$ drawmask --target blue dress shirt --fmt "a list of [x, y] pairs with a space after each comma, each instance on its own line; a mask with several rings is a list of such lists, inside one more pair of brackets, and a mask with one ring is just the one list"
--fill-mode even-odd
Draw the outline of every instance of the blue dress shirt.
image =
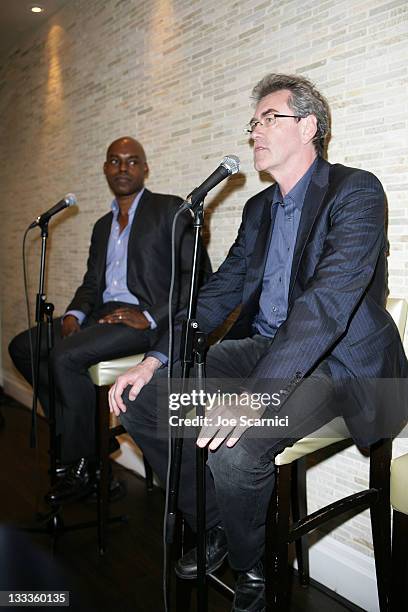
[[271, 207], [271, 216], [273, 207], [277, 207], [274, 225], [266, 262], [259, 305], [259, 312], [255, 318], [254, 325], [255, 332], [270, 338], [274, 337], [279, 327], [287, 318], [289, 286], [294, 252], [303, 204], [312, 175], [317, 163], [317, 158], [306, 172], [285, 197], [283, 198], [278, 184], [276, 187]]
[[[142, 189], [135, 197], [128, 212], [128, 222], [126, 227], [120, 233], [120, 227], [118, 219], [119, 213], [119, 207], [115, 198], [112, 203], [111, 208], [113, 216], [107, 251], [105, 278], [106, 285], [103, 295], [103, 303], [112, 302], [120, 302], [137, 305], [139, 304], [138, 298], [128, 290], [127, 283], [127, 257], [128, 245], [131, 228], [136, 210], [145, 189]], [[73, 314], [77, 319], [81, 325], [84, 320], [86, 315], [82, 312], [77, 310], [70, 310], [63, 315]], [[147, 311], [143, 311], [150, 324], [150, 328], [153, 329], [157, 326], [154, 320]]]

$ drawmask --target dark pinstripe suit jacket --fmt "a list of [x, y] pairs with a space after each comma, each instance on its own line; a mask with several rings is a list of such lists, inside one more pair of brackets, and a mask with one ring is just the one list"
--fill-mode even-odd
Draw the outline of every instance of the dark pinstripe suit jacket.
[[[285, 379], [287, 390], [292, 390], [325, 358], [335, 380], [339, 382], [345, 379], [357, 381], [355, 387], [361, 418], [352, 418], [349, 425], [357, 442], [364, 444], [372, 441], [379, 434], [368, 430], [367, 423], [373, 422], [379, 409], [379, 399], [372, 396], [374, 391], [364, 383], [364, 379], [408, 377], [408, 366], [397, 328], [385, 308], [387, 293], [387, 242], [385, 228], [386, 207], [383, 189], [377, 178], [369, 172], [319, 160], [304, 201], [295, 249], [291, 274], [288, 317], [279, 329], [269, 350], [258, 363], [253, 373], [255, 379]], [[252, 322], [258, 310], [264, 269], [274, 221], [271, 205], [274, 187], [272, 186], [253, 197], [246, 204], [237, 238], [224, 262], [200, 292], [197, 314], [202, 330], [209, 333], [225, 320], [231, 311], [241, 304], [241, 314], [227, 337], [238, 338], [252, 335]]]

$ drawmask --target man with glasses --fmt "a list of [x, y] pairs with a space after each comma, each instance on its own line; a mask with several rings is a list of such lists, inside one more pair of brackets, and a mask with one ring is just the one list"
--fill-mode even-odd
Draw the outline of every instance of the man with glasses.
[[[55, 319], [55, 345], [51, 356], [57, 392], [57, 428], [61, 435], [61, 458], [63, 466], [58, 470], [62, 476], [47, 496], [48, 501], [55, 504], [69, 501], [84, 496], [93, 489], [95, 482], [95, 389], [87, 370], [90, 366], [99, 362], [145, 352], [167, 328], [168, 316], [168, 298], [171, 276], [171, 234], [173, 217], [182, 201], [178, 196], [153, 193], [143, 186], [149, 170], [142, 144], [130, 137], [122, 137], [111, 143], [107, 150], [103, 171], [114, 197], [110, 211], [97, 221], [93, 229], [86, 273], [63, 317]], [[189, 290], [189, 281], [194, 239], [190, 213], [182, 213], [176, 228], [176, 270], [173, 308], [186, 306]], [[8, 349], [17, 368], [31, 384], [32, 380], [29, 347], [29, 331], [15, 336]], [[46, 340], [43, 332], [42, 339], [39, 396], [44, 410], [48, 415], [48, 385]], [[207, 253], [202, 250], [200, 282], [210, 274], [211, 268]]]
[[[295, 75], [269, 74], [252, 91], [257, 106], [247, 129], [252, 140], [255, 170], [268, 173], [276, 182], [246, 202], [238, 235], [224, 262], [199, 293], [197, 316], [201, 329], [209, 335], [240, 304], [240, 315], [224, 341], [208, 349], [206, 366], [209, 379], [238, 379], [241, 390], [234, 407], [220, 404], [206, 413], [214, 417], [203, 425], [197, 444], [209, 448], [207, 487], [207, 571], [217, 568], [228, 553], [230, 565], [237, 573], [233, 611], [259, 612], [265, 609], [263, 558], [266, 514], [274, 482], [274, 456], [296, 440], [309, 434], [338, 414], [336, 386], [342, 381], [407, 376], [408, 366], [396, 327], [384, 308], [387, 294], [385, 214], [384, 192], [378, 178], [365, 171], [327, 162], [322, 157], [329, 130], [329, 111], [327, 102], [308, 79]], [[154, 393], [158, 382], [166, 373], [166, 338], [160, 339], [143, 363], [119, 377], [110, 394], [111, 410], [120, 415], [124, 425], [138, 443], [160, 478], [165, 482], [167, 442], [156, 434], [157, 420]], [[355, 412], [348, 421], [354, 439], [365, 446], [381, 436], [373, 424], [378, 406], [362, 384]], [[194, 440], [184, 439], [179, 506], [194, 529], [195, 525], [194, 466]], [[196, 549], [179, 560], [175, 572], [184, 579], [197, 576]], [[256, 415], [263, 428], [251, 416], [251, 400], [263, 394], [275, 400]], [[179, 367], [176, 362], [173, 374], [178, 375]]]

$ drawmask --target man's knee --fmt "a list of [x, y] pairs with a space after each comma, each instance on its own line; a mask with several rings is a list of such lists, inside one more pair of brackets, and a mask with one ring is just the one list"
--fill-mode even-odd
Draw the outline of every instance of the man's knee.
[[208, 459], [208, 464], [214, 477], [214, 478], [231, 479], [237, 471], [243, 470], [248, 471], [252, 470], [255, 464], [253, 459], [239, 442], [234, 447], [228, 448], [224, 442], [216, 451], [209, 452]]
[[64, 340], [55, 346], [54, 346], [50, 354], [50, 358], [53, 371], [56, 376], [68, 370], [76, 370], [81, 369], [81, 365], [77, 352], [72, 350], [66, 340]]
[[17, 335], [10, 341], [8, 349], [11, 358], [14, 364], [18, 367], [18, 365], [22, 360], [25, 361], [29, 356], [30, 349], [29, 348], [29, 334], [28, 330], [27, 330]]
[[122, 399], [126, 407], [126, 412], [122, 412], [119, 416], [121, 424], [125, 427], [126, 431], [130, 431], [130, 423], [134, 421], [134, 410], [136, 407], [135, 413], [137, 417], [137, 407], [136, 405], [140, 399], [138, 398], [132, 402], [129, 398], [129, 392], [132, 386], [128, 385], [124, 390], [122, 395]]
[[224, 443], [214, 452], [210, 452], [208, 458], [208, 465], [213, 475], [215, 483], [222, 484], [230, 489], [237, 488], [256, 488], [259, 484], [272, 476], [274, 472], [274, 462], [264, 457], [257, 456], [257, 454], [247, 449], [243, 441], [239, 441], [235, 446], [230, 448]]
[[157, 391], [157, 386], [156, 379], [144, 386], [135, 400], [129, 400], [129, 393], [131, 389], [130, 385], [125, 388], [122, 395], [122, 399], [126, 407], [126, 412], [120, 414], [120, 421], [127, 431], [132, 435], [138, 430], [145, 430], [145, 428], [157, 430], [160, 408], [158, 404]]

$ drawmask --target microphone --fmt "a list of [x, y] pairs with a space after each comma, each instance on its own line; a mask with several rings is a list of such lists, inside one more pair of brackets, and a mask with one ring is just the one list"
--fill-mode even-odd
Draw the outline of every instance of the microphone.
[[44, 213], [36, 218], [37, 219], [30, 224], [29, 229], [31, 229], [37, 226], [41, 226], [49, 221], [50, 218], [62, 210], [66, 208], [77, 204], [77, 200], [76, 196], [72, 193], [68, 193], [65, 197], [52, 207]]
[[240, 161], [238, 157], [234, 155], [229, 155], [224, 157], [217, 169], [187, 196], [186, 200], [183, 205], [185, 209], [190, 209], [194, 210], [203, 200], [209, 191], [219, 184], [219, 183], [230, 175], [238, 172], [239, 170]]

